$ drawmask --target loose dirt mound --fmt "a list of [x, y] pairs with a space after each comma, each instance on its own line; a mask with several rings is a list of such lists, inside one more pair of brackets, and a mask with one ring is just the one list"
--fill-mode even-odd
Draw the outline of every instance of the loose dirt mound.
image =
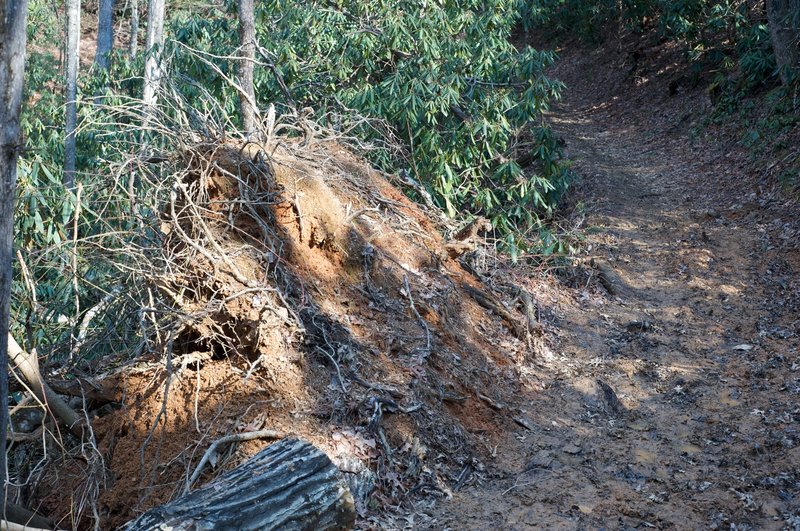
[[[197, 146], [181, 154], [175, 167], [183, 170], [173, 187], [160, 227], [167, 267], [153, 285], [175, 313], [172, 325], [148, 341], [149, 358], [106, 377], [102, 383], [114, 405], [100, 410], [92, 425], [106, 469], [95, 473], [101, 528], [109, 529], [181, 492], [204, 451], [221, 435], [267, 428], [299, 435], [322, 447], [351, 478], [363, 517], [373, 508], [397, 504], [411, 496], [446, 493], [480, 477], [483, 466], [478, 458], [487, 455], [497, 434], [509, 428], [513, 414], [497, 414], [523, 387], [535, 387], [535, 379], [519, 373], [533, 355], [536, 336], [528, 333], [531, 323], [512, 306], [518, 292], [530, 303], [527, 292], [508, 283], [500, 294], [493, 293], [479, 280], [480, 260], [477, 251], [460, 257], [476, 273], [468, 273], [451, 254], [432, 219], [377, 172], [336, 144], [305, 146], [285, 140], [276, 147], [229, 143]], [[59, 472], [50, 471], [52, 490], [41, 488], [45, 511], [68, 519], [80, 500], [90, 500], [83, 463], [68, 460]], [[212, 460], [215, 465], [200, 481], [232, 467], [267, 444], [268, 440], [240, 444]], [[63, 484], [76, 484], [73, 499], [65, 499]], [[458, 241], [459, 252], [477, 247], [473, 241]], [[460, 231], [474, 238], [475, 231]]]

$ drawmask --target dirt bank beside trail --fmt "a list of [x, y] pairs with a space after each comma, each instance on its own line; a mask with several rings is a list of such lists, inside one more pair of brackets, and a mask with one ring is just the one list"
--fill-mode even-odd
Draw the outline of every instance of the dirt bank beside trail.
[[592, 279], [568, 288], [547, 324], [558, 329], [552, 355], [539, 359], [537, 369], [544, 390], [519, 397], [526, 416], [522, 425], [507, 433], [487, 467], [490, 480], [457, 493], [431, 511], [420, 508], [430, 529], [634, 529], [800, 529], [800, 256], [797, 206], [758, 181], [738, 148], [709, 141], [691, 142], [686, 132], [708, 105], [702, 90], [687, 89], [671, 99], [667, 89], [670, 79], [680, 79], [679, 68], [662, 57], [673, 52], [655, 49], [653, 63], [632, 74], [624, 54], [565, 51], [555, 75], [568, 83], [565, 102], [551, 115], [583, 180], [575, 194], [584, 205], [587, 262], [598, 264]]
[[[92, 528], [115, 529], [148, 509], [179, 496], [214, 440], [233, 434], [265, 430], [305, 438], [329, 454], [353, 489], [362, 529], [398, 529], [410, 500], [436, 498], [482, 477], [484, 465], [477, 459], [515, 425], [512, 418], [494, 411], [525, 389], [539, 388], [520, 368], [534, 357], [540, 336], [515, 299], [534, 299], [525, 283], [484, 282], [459, 262], [487, 247], [479, 228], [457, 230], [447, 241], [439, 233], [440, 217], [410, 202], [390, 181], [331, 139], [318, 137], [312, 145], [282, 137], [270, 146], [222, 141], [201, 143], [175, 152], [165, 170], [172, 192], [163, 210], [155, 265], [146, 280], [165, 311], [181, 315], [177, 323], [166, 322], [160, 335], [153, 334], [152, 349], [134, 360], [105, 358], [92, 368], [98, 376], [83, 383], [97, 387], [101, 400], [86, 400], [96, 444], [88, 460], [71, 447], [63, 459], [47, 469], [36, 493], [37, 507], [68, 529]], [[214, 454], [197, 483], [203, 484], [238, 465], [272, 441], [258, 440], [230, 446]], [[486, 254], [468, 269], [483, 270]]]

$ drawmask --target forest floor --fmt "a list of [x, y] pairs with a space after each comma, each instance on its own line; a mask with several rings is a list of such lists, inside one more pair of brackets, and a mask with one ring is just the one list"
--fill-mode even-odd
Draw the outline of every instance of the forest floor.
[[[200, 316], [174, 338], [174, 370], [156, 353], [132, 363], [123, 356], [87, 370], [114, 395], [90, 409], [99, 458], [94, 471], [76, 454], [49, 468], [33, 497], [38, 510], [59, 519], [63, 527], [88, 528], [90, 504], [102, 529], [112, 529], [179, 494], [211, 440], [233, 433], [269, 428], [305, 438], [326, 451], [361, 493], [357, 498], [360, 529], [766, 528], [800, 530], [800, 209], [738, 143], [735, 126], [700, 126], [712, 103], [701, 85], [693, 88], [674, 48], [635, 45], [594, 50], [567, 48], [552, 75], [568, 83], [564, 101], [549, 115], [581, 180], [570, 193], [569, 220], [583, 246], [572, 267], [544, 276], [540, 265], [506, 264], [484, 239], [463, 256], [452, 253], [439, 216], [405, 199], [395, 178], [375, 172], [331, 139], [308, 147], [286, 140], [264, 165], [260, 156], [233, 144], [201, 145], [174, 154], [184, 183], [202, 183], [209, 198], [204, 236], [217, 240], [229, 262], [220, 267], [187, 252], [170, 224], [164, 231], [166, 258], [178, 265], [158, 278], [173, 293], [184, 293], [183, 314]], [[242, 189], [227, 178], [234, 174], [248, 182], [269, 183], [269, 210], [223, 210], [219, 205], [240, 205]], [[228, 450], [204, 480], [258, 452], [267, 441], [251, 441]], [[527, 290], [537, 302], [542, 335], [531, 324], [520, 294]], [[199, 221], [188, 214], [171, 222], [191, 233]], [[253, 296], [251, 280], [266, 291]]]
[[527, 412], [527, 422], [502, 436], [487, 467], [491, 479], [458, 492], [432, 510], [421, 510], [430, 529], [633, 529], [800, 529], [800, 261], [797, 205], [756, 171], [728, 130], [707, 128], [702, 136], [690, 134], [710, 106], [706, 91], [684, 86], [675, 51], [660, 47], [643, 50], [646, 60], [632, 63], [630, 54], [612, 51], [564, 50], [553, 75], [567, 83], [564, 100], [550, 115], [582, 179], [572, 200], [585, 205], [573, 215], [584, 218], [586, 261], [596, 262], [600, 282], [568, 286], [551, 319], [556, 333], [552, 355], [539, 360], [542, 391], [520, 395], [518, 406]]

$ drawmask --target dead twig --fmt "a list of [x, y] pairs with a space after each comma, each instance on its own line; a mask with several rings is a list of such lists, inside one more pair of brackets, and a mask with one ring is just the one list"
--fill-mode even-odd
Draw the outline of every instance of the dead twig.
[[331, 362], [333, 364], [337, 374], [337, 378], [340, 384], [343, 393], [347, 393], [347, 390], [345, 384], [339, 365], [333, 356], [324, 349], [317, 347], [317, 350], [321, 352], [326, 355]]
[[425, 331], [426, 335], [426, 340], [425, 354], [426, 358], [431, 352], [431, 333], [428, 325], [417, 309], [412, 296], [407, 275], [403, 274], [403, 283], [406, 297], [408, 298], [411, 309]]
[[94, 306], [87, 311], [82, 320], [79, 326], [77, 335], [70, 356], [74, 357], [86, 341], [88, 328], [92, 320], [110, 304], [122, 290], [122, 285], [117, 285], [110, 291]]
[[536, 484], [537, 482], [538, 481], [534, 481], [523, 483], [519, 483], [519, 477], [517, 477], [514, 484], [503, 492], [501, 495], [502, 498], [504, 496], [513, 490], [519, 487], [524, 487]]
[[234, 434], [223, 437], [214, 441], [206, 451], [198, 465], [190, 477], [184, 490], [184, 494], [189, 493], [193, 484], [202, 473], [208, 462], [219, 446], [227, 443], [248, 441], [258, 439], [279, 439], [285, 437], [285, 433], [275, 430], [265, 429], [261, 430]]
[[485, 402], [493, 409], [500, 411], [505, 409], [504, 405], [499, 403], [485, 395], [481, 393], [476, 391], [476, 394], [478, 398]]
[[485, 308], [495, 312], [498, 315], [506, 322], [514, 335], [519, 339], [524, 339], [528, 331], [522, 327], [514, 316], [492, 295], [477, 288], [471, 286], [465, 283], [462, 287], [476, 302]]

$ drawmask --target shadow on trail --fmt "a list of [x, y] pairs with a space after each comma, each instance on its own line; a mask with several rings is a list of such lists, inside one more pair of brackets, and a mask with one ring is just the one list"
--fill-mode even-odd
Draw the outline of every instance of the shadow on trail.
[[[800, 440], [796, 406], [800, 385], [796, 370], [800, 359], [800, 323], [797, 318], [800, 283], [800, 261], [766, 245], [770, 231], [742, 206], [741, 190], [717, 187], [719, 166], [705, 164], [706, 154], [693, 151], [687, 140], [656, 120], [665, 108], [634, 107], [605, 88], [585, 84], [590, 58], [573, 54], [568, 86], [580, 85], [573, 99], [550, 116], [581, 178], [574, 201], [585, 204], [585, 268], [594, 260], [599, 281], [570, 288], [561, 305], [556, 353], [539, 360], [543, 392], [524, 396], [525, 428], [516, 427], [499, 447], [490, 467], [499, 477], [458, 494], [435, 512], [429, 529], [632, 529], [636, 528], [719, 529], [793, 528], [800, 520]], [[767, 220], [786, 216], [760, 205]]]

